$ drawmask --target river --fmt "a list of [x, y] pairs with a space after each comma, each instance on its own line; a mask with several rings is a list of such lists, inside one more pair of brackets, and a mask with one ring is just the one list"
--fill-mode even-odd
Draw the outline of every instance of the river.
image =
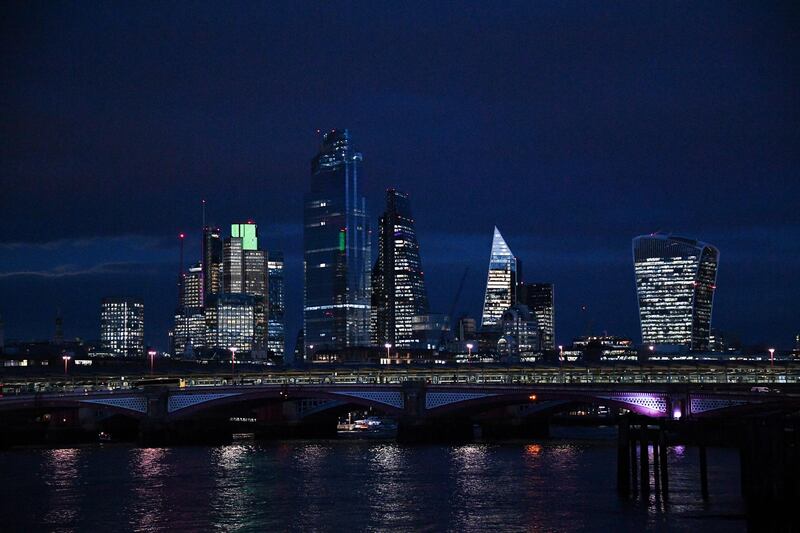
[[670, 497], [667, 505], [654, 493], [645, 501], [618, 497], [616, 490], [616, 442], [614, 429], [554, 428], [552, 439], [495, 443], [402, 446], [390, 441], [349, 440], [258, 442], [242, 437], [223, 447], [142, 448], [123, 444], [101, 444], [69, 448], [17, 448], [0, 451], [2, 531], [286, 531], [644, 531], [745, 531], [744, 506], [740, 493], [738, 451], [711, 447], [708, 451], [710, 498], [705, 504], [700, 497], [697, 449], [677, 446], [669, 449]]

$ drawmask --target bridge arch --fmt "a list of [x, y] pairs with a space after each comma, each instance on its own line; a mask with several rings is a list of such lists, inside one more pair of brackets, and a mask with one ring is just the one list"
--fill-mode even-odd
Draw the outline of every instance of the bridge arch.
[[327, 406], [331, 408], [346, 405], [355, 405], [366, 408], [373, 408], [390, 415], [397, 415], [403, 412], [405, 405], [403, 394], [399, 389], [391, 390], [380, 390], [360, 388], [305, 387], [301, 388], [284, 388], [277, 389], [272, 388], [249, 391], [234, 388], [224, 391], [194, 392], [184, 392], [176, 391], [169, 396], [167, 406], [168, 417], [173, 420], [179, 420], [207, 412], [250, 405], [257, 406], [273, 402], [282, 402], [296, 400], [326, 400], [332, 402], [342, 402]]

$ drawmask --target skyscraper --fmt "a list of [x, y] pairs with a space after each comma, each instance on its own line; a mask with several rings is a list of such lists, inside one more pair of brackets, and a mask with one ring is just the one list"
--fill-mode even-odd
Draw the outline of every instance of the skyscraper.
[[244, 259], [243, 248], [243, 239], [240, 237], [231, 237], [224, 240], [223, 253], [223, 292], [238, 294], [243, 293], [244, 288], [243, 277], [243, 263]]
[[497, 228], [495, 226], [493, 236], [483, 311], [481, 326], [483, 328], [495, 329], [498, 325], [504, 311], [516, 303], [516, 291], [519, 265], [517, 259], [513, 254]]
[[144, 356], [144, 305], [142, 300], [134, 298], [103, 298], [101, 305], [100, 321], [101, 329], [100, 336], [101, 343], [105, 351], [115, 356]]
[[252, 309], [254, 320], [253, 329], [252, 350], [262, 355], [266, 355], [268, 334], [268, 306], [267, 302], [268, 290], [267, 256], [265, 250], [258, 250], [258, 227], [253, 221], [231, 224], [231, 237], [225, 240], [223, 251], [223, 283], [225, 292], [229, 294], [245, 294], [252, 298]]
[[208, 226], [204, 226], [203, 231], [202, 252], [203, 282], [203, 296], [205, 297], [222, 292], [223, 260], [223, 242], [221, 236], [220, 228]]
[[555, 350], [554, 321], [554, 291], [553, 284], [547, 283], [520, 283], [517, 290], [518, 296], [518, 302], [527, 306], [533, 314], [538, 324], [542, 349], [547, 350]]
[[311, 163], [311, 185], [304, 202], [304, 337], [306, 358], [312, 354], [308, 346], [314, 345], [313, 351], [369, 345], [370, 291], [370, 239], [365, 198], [361, 195], [360, 186], [362, 154], [354, 150], [348, 130], [332, 130], [324, 135], [320, 150]]
[[633, 255], [643, 344], [658, 345], [684, 345], [693, 350], [707, 350], [709, 346], [710, 325], [719, 253], [714, 246], [700, 241], [668, 234], [657, 233], [633, 238]]
[[231, 237], [242, 239], [242, 250], [258, 250], [258, 235], [257, 226], [252, 220], [245, 223], [236, 223], [231, 226]]
[[428, 301], [417, 238], [408, 195], [393, 189], [388, 189], [386, 195], [386, 209], [379, 223], [379, 244], [378, 257], [372, 274], [376, 277], [372, 281], [373, 291], [372, 300], [375, 311], [376, 344], [381, 345], [389, 343], [397, 347], [405, 347], [413, 345], [412, 324], [412, 317], [429, 313]]
[[191, 355], [193, 348], [205, 347], [206, 328], [203, 305], [204, 301], [203, 264], [199, 263], [189, 267], [188, 271], [183, 274], [180, 290], [180, 302], [175, 314], [175, 322], [172, 340], [172, 352], [175, 356], [182, 354]]
[[284, 264], [283, 253], [279, 251], [268, 252], [268, 288], [269, 296], [268, 301], [269, 305], [268, 320], [268, 349], [278, 357], [284, 357], [285, 349], [285, 307], [284, 284]]
[[254, 308], [254, 350], [261, 352], [261, 356], [266, 356], [268, 337], [268, 314], [267, 301], [268, 295], [267, 290], [267, 258], [265, 250], [245, 249], [243, 253], [243, 292], [253, 298]]

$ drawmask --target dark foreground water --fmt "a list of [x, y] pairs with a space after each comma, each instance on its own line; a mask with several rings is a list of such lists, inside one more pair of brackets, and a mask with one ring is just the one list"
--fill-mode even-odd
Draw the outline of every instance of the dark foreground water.
[[262, 444], [244, 439], [223, 447], [140, 448], [123, 445], [101, 445], [63, 449], [24, 448], [0, 451], [0, 530], [5, 531], [544, 531], [743, 531], [745, 527], [739, 483], [738, 453], [734, 450], [709, 448], [710, 502], [700, 500], [697, 449], [677, 447], [670, 450], [671, 501], [666, 505], [653, 495], [646, 502], [619, 498], [616, 492], [616, 443], [613, 430], [569, 431], [568, 435], [540, 441], [452, 446], [400, 446], [391, 442], [357, 441], [292, 441]]

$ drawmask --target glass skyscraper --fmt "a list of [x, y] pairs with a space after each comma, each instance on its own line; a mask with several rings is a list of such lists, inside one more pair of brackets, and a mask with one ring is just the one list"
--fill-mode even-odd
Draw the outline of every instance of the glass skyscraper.
[[284, 357], [285, 349], [285, 306], [284, 283], [284, 262], [283, 253], [279, 251], [270, 251], [268, 255], [268, 283], [269, 297], [268, 349], [278, 357]]
[[387, 342], [400, 348], [413, 345], [412, 323], [413, 317], [429, 313], [428, 300], [420, 256], [419, 245], [415, 230], [408, 195], [391, 188], [386, 194], [386, 210], [379, 222], [379, 244], [378, 255], [372, 281], [373, 290], [372, 299], [375, 316], [375, 334], [374, 343], [381, 346]]
[[332, 130], [324, 135], [319, 152], [311, 161], [311, 185], [304, 202], [304, 326], [305, 358], [310, 360], [317, 349], [343, 349], [349, 347], [370, 345], [370, 237], [365, 199], [361, 193], [361, 170], [362, 154], [354, 149], [348, 130]]
[[633, 254], [642, 339], [643, 344], [654, 345], [684, 345], [693, 350], [707, 350], [709, 346], [710, 327], [719, 253], [714, 246], [700, 241], [668, 234], [657, 233], [633, 238]]
[[498, 229], [495, 226], [491, 250], [481, 327], [485, 329], [497, 329], [504, 311], [516, 303], [516, 290], [519, 266], [518, 261], [509, 248]]

